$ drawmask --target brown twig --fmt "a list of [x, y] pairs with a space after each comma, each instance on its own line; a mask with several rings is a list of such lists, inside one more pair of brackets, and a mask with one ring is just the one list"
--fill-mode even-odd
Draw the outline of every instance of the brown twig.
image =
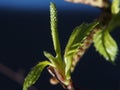
[[[23, 85], [24, 80], [24, 76], [22, 74], [15, 72], [6, 66], [2, 64], [0, 64], [0, 73], [1, 73], [9, 78], [14, 81], [21, 85]], [[32, 86], [29, 90], [37, 90], [36, 87]]]
[[105, 8], [109, 7], [109, 2], [110, 4], [109, 0], [64, 0], [66, 1], [75, 3], [79, 3], [88, 5], [100, 8]]

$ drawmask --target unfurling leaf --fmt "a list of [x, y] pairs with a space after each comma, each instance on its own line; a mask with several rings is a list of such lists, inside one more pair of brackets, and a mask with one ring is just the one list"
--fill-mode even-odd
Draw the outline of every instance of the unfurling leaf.
[[28, 88], [34, 84], [35, 84], [35, 83], [38, 79], [40, 77], [41, 73], [46, 66], [51, 64], [51, 63], [47, 61], [42, 61], [44, 62], [39, 62], [37, 65], [32, 68], [32, 69], [28, 74], [25, 79], [23, 86], [23, 90], [27, 90]]
[[75, 28], [70, 36], [67, 44], [65, 50], [65, 55], [63, 56], [68, 56], [70, 53], [70, 55], [74, 53], [74, 49], [75, 50], [79, 47], [81, 47], [79, 46], [83, 44], [83, 42], [81, 41], [85, 40], [90, 33], [90, 32], [94, 31], [93, 30], [96, 26], [97, 25], [99, 24], [96, 22], [93, 23], [89, 24], [83, 24]]
[[96, 49], [104, 58], [112, 63], [114, 63], [117, 53], [118, 49], [117, 45], [114, 39], [113, 39], [108, 31], [100, 30], [96, 33], [96, 34], [94, 38], [94, 45]]
[[117, 14], [120, 10], [120, 0], [113, 0], [112, 3], [112, 5], [111, 10], [112, 14]]
[[43, 52], [45, 57], [50, 60], [50, 62], [54, 65], [52, 66], [56, 66], [58, 62], [57, 62], [55, 57], [51, 54], [45, 51]]
[[54, 47], [56, 54], [60, 55], [61, 53], [60, 44], [58, 35], [57, 24], [57, 12], [56, 7], [54, 3], [51, 3], [50, 6], [50, 17], [51, 23], [50, 21], [51, 25], [51, 31], [53, 42]]
[[65, 49], [64, 59], [66, 64], [66, 71], [65, 69], [67, 77], [70, 78], [70, 73], [71, 65], [73, 61], [73, 56], [77, 53], [79, 48], [82, 46], [83, 46], [84, 42], [84, 41], [87, 37], [94, 29], [97, 24], [98, 26], [98, 23], [96, 22], [89, 24], [83, 24], [75, 28], [72, 33], [69, 39]]
[[56, 58], [57, 62], [59, 62], [59, 64], [63, 64], [61, 53], [61, 46], [60, 45], [58, 32], [57, 27], [57, 12], [56, 5], [54, 3], [50, 3], [50, 17], [51, 31], [52, 37], [54, 48], [56, 55], [57, 60]]

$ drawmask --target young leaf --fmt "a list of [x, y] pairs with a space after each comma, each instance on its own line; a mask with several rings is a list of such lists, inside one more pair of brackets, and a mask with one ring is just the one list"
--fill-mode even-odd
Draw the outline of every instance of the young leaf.
[[57, 24], [57, 12], [56, 7], [54, 3], [50, 3], [50, 13], [51, 27], [51, 31], [53, 42], [54, 48], [56, 55], [56, 62], [58, 62], [60, 66], [61, 64], [64, 68], [65, 65], [63, 61], [62, 62], [61, 49], [58, 35]]
[[[75, 28], [70, 36], [70, 37], [66, 46], [65, 51], [65, 56], [69, 55], [70, 50], [71, 51], [74, 51], [81, 45], [83, 40], [87, 37], [87, 34], [88, 36], [90, 32], [94, 29], [97, 24], [98, 26], [98, 23], [96, 22], [89, 24], [83, 24]], [[72, 47], [74, 46], [78, 46], [76, 47]], [[76, 45], [76, 44], [77, 44], [78, 45]]]
[[83, 24], [75, 28], [70, 37], [65, 49], [64, 59], [66, 64], [65, 72], [68, 79], [70, 78], [70, 72], [71, 66], [73, 59], [74, 54], [77, 53], [77, 49], [83, 44], [83, 42], [87, 36], [88, 35], [89, 35], [91, 31], [93, 31], [96, 25], [98, 25], [98, 23], [96, 22], [89, 24]]
[[57, 63], [56, 58], [49, 53], [45, 51], [43, 52], [45, 57], [51, 61], [54, 66], [56, 66], [58, 62]]
[[57, 12], [56, 7], [54, 3], [51, 3], [50, 6], [50, 17], [51, 23], [50, 21], [51, 25], [51, 31], [53, 42], [54, 47], [55, 51], [59, 58], [60, 56], [61, 58], [61, 51], [59, 39], [58, 35], [57, 24]]
[[120, 0], [113, 0], [112, 3], [112, 5], [111, 10], [112, 14], [117, 14], [119, 12], [120, 8]]
[[44, 62], [40, 62], [35, 66], [33, 68], [26, 77], [23, 85], [23, 90], [27, 90], [28, 88], [34, 84], [35, 84], [35, 83], [38, 79], [40, 77], [41, 73], [46, 66], [51, 64], [51, 63], [47, 61], [42, 61]]
[[113, 39], [108, 31], [100, 30], [96, 33], [96, 34], [94, 38], [94, 45], [97, 51], [107, 60], [113, 63], [114, 63], [117, 53], [118, 49], [117, 45], [114, 39]]

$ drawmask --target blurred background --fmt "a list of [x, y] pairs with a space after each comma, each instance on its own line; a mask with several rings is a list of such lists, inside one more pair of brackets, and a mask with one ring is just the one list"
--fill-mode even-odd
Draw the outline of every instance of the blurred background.
[[[58, 21], [59, 35], [62, 49], [62, 53], [64, 53], [64, 48], [70, 34], [74, 28], [74, 27], [79, 25], [84, 22], [88, 22], [87, 23], [91, 22], [100, 15], [101, 11], [101, 10], [86, 5], [69, 3], [64, 1], [65, 0], [0, 0], [0, 90], [22, 90], [22, 86], [23, 80], [24, 78], [34, 65], [35, 65], [40, 61], [46, 60], [46, 59], [43, 55], [43, 51], [45, 50], [49, 52], [54, 53], [53, 48], [50, 31], [49, 10], [49, 6], [50, 2], [52, 2], [56, 3], [58, 11], [58, 15], [59, 23]], [[74, 83], [79, 87], [85, 88], [88, 90], [120, 90], [120, 56], [119, 52], [116, 61], [117, 65], [115, 66], [104, 60], [95, 50], [95, 49], [92, 45], [87, 51], [86, 53], [78, 64], [75, 71], [72, 75]], [[60, 85], [54, 86], [49, 83], [49, 78], [51, 77], [47, 70], [45, 69], [40, 78], [31, 90], [64, 90]], [[120, 28], [116, 28], [116, 30], [115, 30], [111, 33], [120, 48]]]

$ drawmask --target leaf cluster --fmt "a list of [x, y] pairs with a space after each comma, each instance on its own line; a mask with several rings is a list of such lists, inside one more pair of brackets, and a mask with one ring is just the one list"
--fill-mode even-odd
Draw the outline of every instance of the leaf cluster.
[[120, 25], [120, 13], [119, 0], [113, 0], [113, 2], [111, 6], [111, 14], [112, 18], [111, 19], [107, 25], [103, 26], [99, 20], [91, 23], [90, 24], [84, 23], [76, 27], [75, 28], [71, 34], [68, 41], [67, 46], [66, 44], [64, 55], [61, 54], [61, 49], [57, 27], [58, 26], [57, 23], [58, 22], [57, 17], [57, 12], [56, 7], [54, 3], [50, 3], [50, 15], [51, 33], [52, 39], [55, 53], [57, 54], [54, 56], [46, 51], [44, 51], [44, 56], [49, 60], [46, 60], [42, 62], [40, 62], [35, 66], [33, 68], [26, 77], [24, 82], [23, 89], [24, 90], [26, 90], [31, 86], [37, 81], [41, 74], [41, 73], [46, 66], [48, 66], [48, 71], [50, 71], [50, 74], [63, 86], [67, 88], [71, 83], [71, 73], [73, 72], [76, 65], [79, 60], [84, 54], [87, 49], [91, 44], [93, 42], [96, 49], [106, 60], [111, 62], [114, 63], [118, 50], [117, 44], [110, 34], [111, 30], [112, 32], [114, 28]]

